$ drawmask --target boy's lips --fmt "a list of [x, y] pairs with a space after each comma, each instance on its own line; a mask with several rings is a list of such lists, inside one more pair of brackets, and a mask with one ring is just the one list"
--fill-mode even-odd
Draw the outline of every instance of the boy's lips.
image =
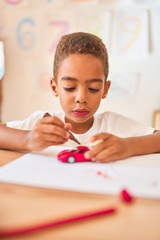
[[77, 110], [73, 110], [73, 114], [76, 116], [85, 116], [90, 112], [88, 110], [84, 109], [75, 109]]

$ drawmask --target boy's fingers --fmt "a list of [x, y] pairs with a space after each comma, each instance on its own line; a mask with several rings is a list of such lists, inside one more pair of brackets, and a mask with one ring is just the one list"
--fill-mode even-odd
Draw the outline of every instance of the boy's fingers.
[[43, 118], [42, 119], [42, 123], [50, 123], [54, 124], [58, 126], [60, 126], [64, 128], [65, 125], [58, 117], [49, 115], [47, 114], [49, 113], [45, 114]]
[[69, 123], [65, 123], [64, 126], [65, 129], [70, 130], [72, 129], [72, 125]]
[[94, 142], [98, 140], [104, 140], [102, 141], [109, 139], [111, 135], [112, 134], [106, 133], [100, 133], [98, 134], [97, 134], [93, 136], [92, 136], [90, 140], [92, 141], [90, 142]]
[[[50, 126], [50, 131], [49, 128], [45, 131], [49, 132], [47, 131], [51, 132], [49, 131], [53, 132], [52, 131], [56, 134], [61, 136], [61, 135], [68, 139], [70, 136], [69, 132], [67, 131], [70, 130], [71, 130], [72, 126], [70, 123], [63, 123], [58, 117], [54, 116], [52, 116], [48, 113], [47, 113], [42, 117], [45, 118], [45, 123], [52, 124], [53, 124], [53, 130]], [[55, 124], [57, 128], [54, 128]], [[61, 127], [61, 129], [59, 128], [57, 127]], [[62, 130], [64, 129], [65, 131]]]
[[106, 146], [105, 147], [104, 141], [102, 142], [101, 143], [94, 146], [90, 148], [90, 150], [85, 153], [85, 157], [88, 159], [90, 159], [91, 157], [91, 159], [95, 157], [98, 153], [104, 150]]
[[[96, 135], [95, 134], [92, 138], [93, 142], [93, 147], [92, 144], [90, 150], [85, 153], [85, 157], [89, 159], [92, 158], [90, 159], [94, 158], [92, 159], [96, 158], [100, 153], [102, 157], [102, 153], [104, 156], [104, 151], [110, 147], [110, 144], [108, 140], [109, 140], [112, 135], [111, 134], [101, 133]], [[107, 151], [108, 153], [108, 150]]]
[[43, 138], [45, 141], [46, 142], [51, 145], [58, 144], [62, 144], [68, 140], [66, 139], [65, 139], [61, 136], [55, 135], [43, 134]]
[[60, 136], [64, 139], [69, 138], [70, 136], [69, 132], [67, 130], [71, 128], [71, 126], [68, 122], [68, 124], [63, 123], [58, 117], [52, 116], [47, 113], [46, 113], [42, 119], [38, 121], [35, 127], [35, 130], [45, 133], [51, 134], [55, 135]]
[[61, 138], [65, 138], [68, 139], [70, 136], [69, 132], [63, 128], [59, 126], [51, 124], [45, 124], [41, 125], [41, 130], [44, 134], [45, 133], [55, 136], [53, 135], [60, 136]]
[[104, 142], [104, 140], [100, 139], [99, 139], [95, 141], [91, 144], [90, 148], [91, 146], [91, 148]]
[[103, 151], [98, 152], [93, 158], [94, 161], [103, 163], [104, 162], [110, 162], [111, 161], [111, 157], [110, 159], [111, 155], [112, 157], [111, 150], [110, 148], [104, 148]]

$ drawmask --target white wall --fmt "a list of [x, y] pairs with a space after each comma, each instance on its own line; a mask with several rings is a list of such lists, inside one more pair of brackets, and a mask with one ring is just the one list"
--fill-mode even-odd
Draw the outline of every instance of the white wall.
[[[57, 1], [58, 5], [53, 1], [23, 1], [18, 4], [0, 3], [0, 39], [4, 39], [6, 62], [6, 73], [3, 82], [3, 93], [2, 120], [5, 121], [24, 118], [31, 114], [35, 110], [51, 109], [59, 110], [60, 106], [57, 98], [52, 95], [49, 85], [50, 78], [52, 75], [52, 65], [54, 53], [54, 48], [53, 43], [56, 43], [58, 37], [64, 33], [76, 31], [89, 31], [98, 34], [107, 42], [110, 58], [110, 78], [113, 83], [115, 81], [113, 76], [117, 75], [122, 77], [127, 75], [130, 82], [130, 76], [136, 76], [134, 89], [125, 95], [119, 88], [117, 93], [112, 87], [107, 99], [104, 99], [98, 111], [109, 110], [118, 112], [131, 117], [148, 125], [152, 124], [153, 110], [160, 108], [160, 43], [160, 4], [136, 4], [132, 3], [124, 5], [116, 4], [107, 4], [106, 1], [94, 1], [94, 4], [73, 4], [72, 1]], [[117, 42], [122, 37], [117, 35], [117, 14], [122, 10], [133, 12], [144, 10], [148, 12], [148, 20], [147, 25], [148, 37], [147, 41], [149, 46], [145, 54], [141, 54], [141, 47], [135, 52], [134, 56], [125, 56], [117, 53]], [[146, 39], [143, 40], [145, 45]], [[142, 40], [142, 48], [144, 47]], [[96, 25], [98, 21], [98, 28]]]

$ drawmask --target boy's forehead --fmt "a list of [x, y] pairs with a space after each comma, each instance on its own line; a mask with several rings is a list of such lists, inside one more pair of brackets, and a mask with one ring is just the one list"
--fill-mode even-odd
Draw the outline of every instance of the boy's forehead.
[[85, 69], [85, 66], [89, 65], [90, 70], [95, 63], [97, 66], [102, 68], [103, 67], [103, 63], [101, 59], [92, 55], [88, 54], [81, 54], [77, 53], [79, 54], [71, 54], [63, 59], [61, 62], [61, 65], [60, 63], [59, 68], [66, 67], [74, 68], [76, 66], [74, 65], [79, 65], [84, 67]]
[[86, 54], [74, 53], [75, 54], [70, 54], [70, 55], [62, 59], [58, 66], [56, 78], [58, 80], [65, 77], [65, 80], [67, 80], [66, 76], [67, 77], [71, 78], [80, 79], [86, 79], [84, 80], [91, 79], [103, 79], [103, 83], [105, 79], [106, 81], [104, 64], [102, 60], [103, 59], [101, 59], [90, 54]]

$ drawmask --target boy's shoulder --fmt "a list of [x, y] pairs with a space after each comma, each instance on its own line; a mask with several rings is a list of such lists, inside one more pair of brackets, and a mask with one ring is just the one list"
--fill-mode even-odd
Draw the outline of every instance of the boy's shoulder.
[[154, 132], [154, 128], [144, 125], [146, 124], [141, 123], [134, 119], [128, 116], [123, 115], [118, 113], [107, 111], [97, 115], [97, 121], [100, 125], [101, 131], [103, 131], [105, 130], [113, 134], [123, 137], [136, 136], [141, 135], [150, 134]]
[[126, 116], [112, 111], [106, 111], [104, 112], [98, 113], [95, 115], [99, 118], [104, 119], [102, 118], [107, 119], [109, 120], [110, 119], [121, 119], [119, 118], [126, 119], [130, 119]]
[[52, 116], [61, 116], [61, 118], [63, 118], [63, 114], [58, 113], [60, 114], [59, 115], [53, 112], [53, 111], [38, 110], [34, 112], [33, 113], [23, 120], [19, 120], [11, 121], [6, 123], [6, 126], [13, 128], [21, 129], [26, 130], [31, 130], [34, 126], [37, 120], [38, 120], [44, 117], [45, 114], [48, 113]]

